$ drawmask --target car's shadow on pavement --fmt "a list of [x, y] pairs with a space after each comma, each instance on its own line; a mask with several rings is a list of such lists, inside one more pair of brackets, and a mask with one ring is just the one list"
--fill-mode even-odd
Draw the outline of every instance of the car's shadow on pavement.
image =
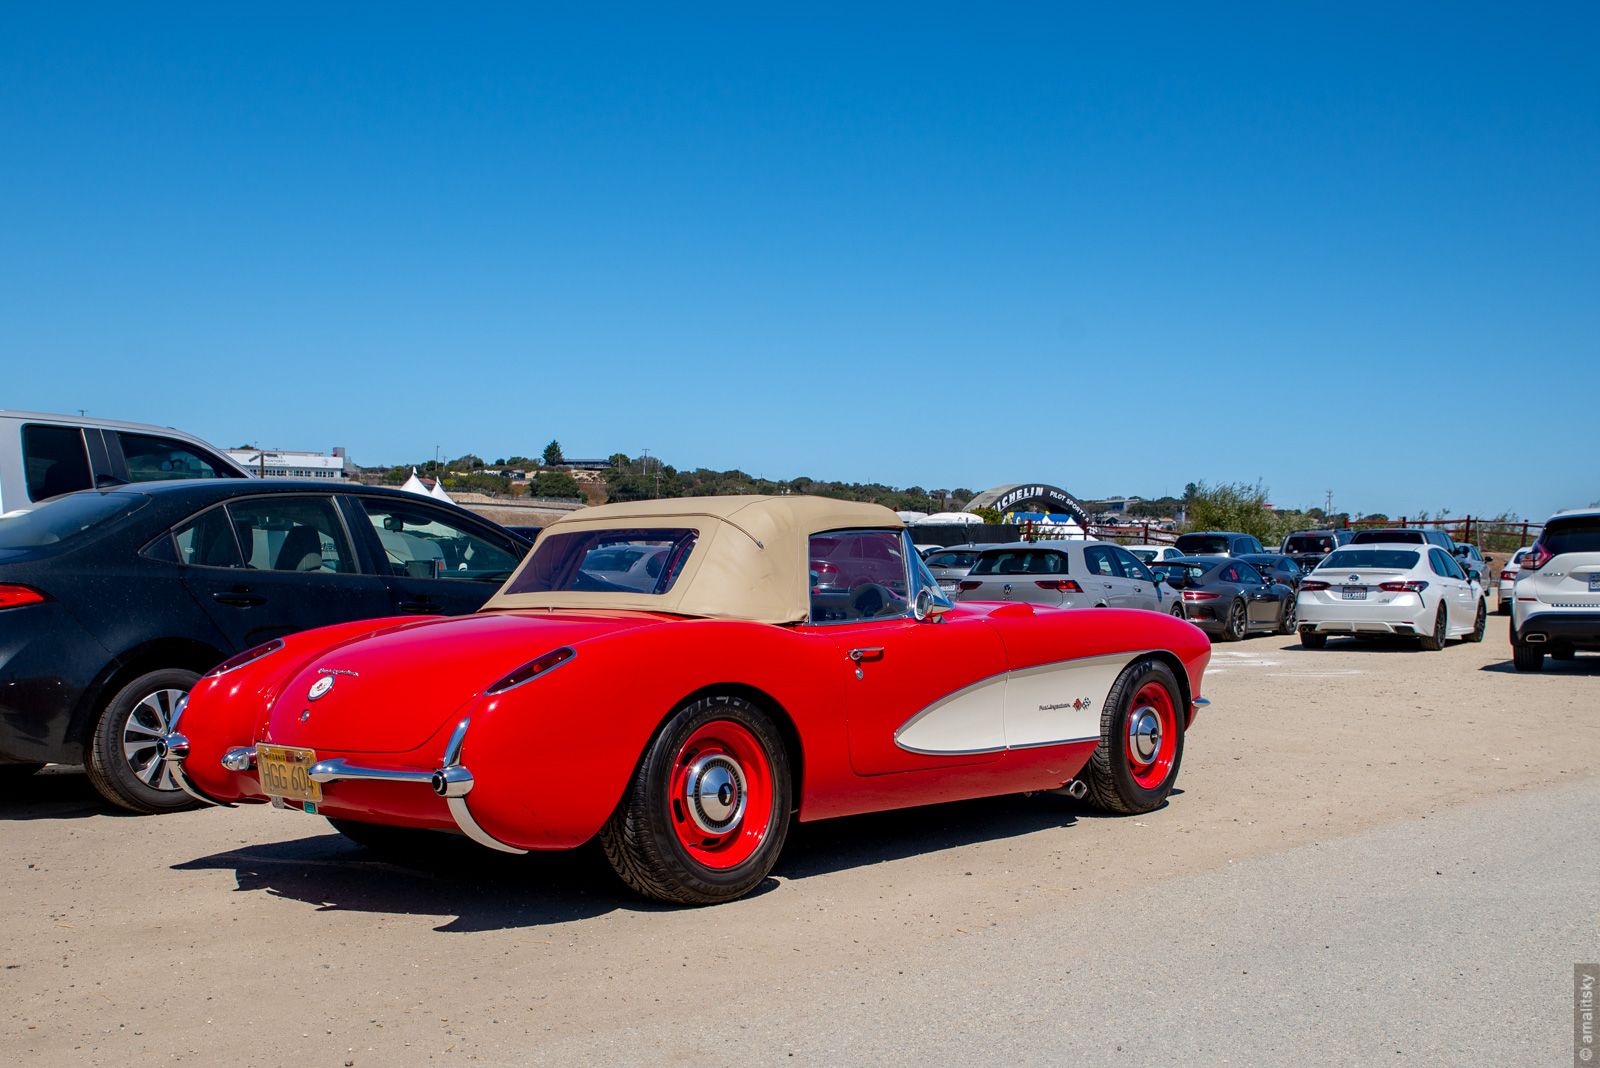
[[51, 766], [33, 775], [8, 784], [0, 792], [0, 821], [56, 820], [79, 819], [97, 816], [139, 817], [104, 800], [92, 786], [82, 768], [69, 766]]
[[1537, 677], [1541, 674], [1552, 676], [1600, 676], [1600, 656], [1579, 656], [1573, 660], [1561, 661], [1547, 657], [1541, 672], [1518, 672], [1510, 658], [1482, 666], [1480, 671], [1507, 674], [1518, 674]]
[[[240, 892], [258, 891], [315, 905], [324, 910], [450, 917], [436, 931], [464, 933], [560, 924], [620, 910], [646, 912], [674, 909], [633, 895], [613, 874], [594, 842], [577, 850], [516, 856], [493, 853], [458, 836], [422, 832], [413, 853], [398, 857], [367, 850], [334, 832], [230, 850], [172, 865], [177, 871], [231, 870]], [[774, 891], [782, 880], [800, 880], [833, 872], [1072, 825], [1082, 818], [1100, 815], [1082, 803], [1055, 796], [1018, 795], [794, 825], [773, 874], [749, 898]]]

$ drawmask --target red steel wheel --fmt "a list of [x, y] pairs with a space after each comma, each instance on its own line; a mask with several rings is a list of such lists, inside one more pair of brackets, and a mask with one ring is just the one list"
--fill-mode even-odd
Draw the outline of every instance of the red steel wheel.
[[758, 849], [772, 827], [773, 772], [766, 752], [751, 732], [736, 722], [717, 719], [698, 728], [678, 751], [670, 776], [667, 803], [676, 837], [693, 860], [711, 869], [728, 870], [748, 860]]
[[1142, 686], [1134, 696], [1128, 718], [1128, 744], [1126, 750], [1130, 771], [1135, 782], [1145, 790], [1156, 790], [1163, 784], [1172, 770], [1177, 750], [1177, 723], [1171, 695], [1165, 685], [1151, 681]]
[[766, 879], [783, 847], [792, 810], [791, 756], [773, 714], [738, 694], [716, 693], [678, 708], [651, 738], [613, 814], [598, 836], [608, 861], [625, 883], [645, 896], [672, 903], [702, 905], [731, 901], [751, 891]]

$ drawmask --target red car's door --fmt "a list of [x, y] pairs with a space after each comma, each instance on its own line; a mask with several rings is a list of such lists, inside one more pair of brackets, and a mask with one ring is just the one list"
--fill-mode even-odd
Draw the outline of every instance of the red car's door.
[[[977, 763], [996, 759], [1004, 749], [1004, 674], [1007, 668], [1005, 651], [997, 633], [983, 619], [949, 617], [939, 622], [920, 622], [907, 618], [839, 624], [823, 628], [839, 653], [835, 669], [845, 676], [846, 712], [851, 765], [858, 774], [869, 775]], [[974, 706], [947, 720], [928, 720], [923, 730], [897, 741], [896, 734], [921, 715], [934, 711], [962, 690], [970, 690], [962, 698]], [[971, 689], [989, 679], [992, 701]]]

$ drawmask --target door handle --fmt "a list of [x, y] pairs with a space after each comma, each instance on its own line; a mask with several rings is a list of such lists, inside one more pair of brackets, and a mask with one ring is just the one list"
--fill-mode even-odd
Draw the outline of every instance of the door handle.
[[250, 607], [259, 606], [266, 603], [266, 597], [250, 594], [246, 589], [230, 592], [218, 592], [211, 595], [216, 602], [226, 605], [237, 607]]
[[438, 603], [429, 598], [411, 599], [399, 601], [396, 606], [404, 613], [422, 614], [438, 612], [439, 608]]
[[881, 661], [884, 657], [884, 650], [881, 646], [851, 649], [847, 658], [856, 663]]

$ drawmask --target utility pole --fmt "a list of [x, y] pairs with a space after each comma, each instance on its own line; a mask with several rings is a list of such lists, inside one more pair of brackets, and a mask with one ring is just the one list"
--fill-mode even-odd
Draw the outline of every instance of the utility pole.
[[1326, 490], [1325, 505], [1325, 516], [1331, 516], [1332, 512], [1332, 495], [1333, 491], [1330, 489]]

